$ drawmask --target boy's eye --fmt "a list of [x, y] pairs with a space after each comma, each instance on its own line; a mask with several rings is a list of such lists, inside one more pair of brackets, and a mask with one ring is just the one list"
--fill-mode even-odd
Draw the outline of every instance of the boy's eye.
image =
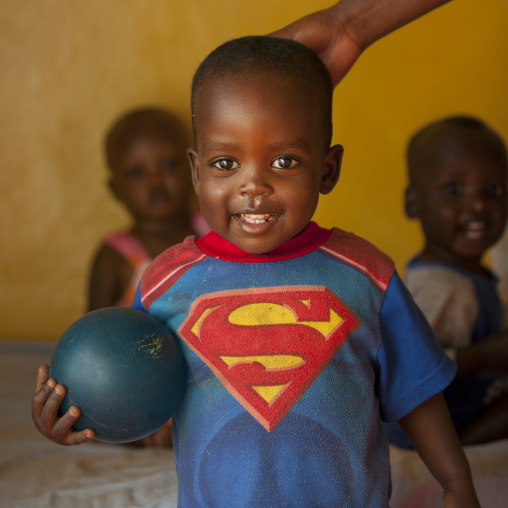
[[506, 190], [505, 186], [499, 185], [489, 185], [486, 190], [487, 195], [490, 196], [497, 197], [501, 197], [505, 194]]
[[178, 160], [174, 159], [165, 159], [167, 160], [163, 160], [161, 164], [162, 169], [166, 171], [171, 171], [177, 167], [178, 165]]
[[215, 168], [221, 171], [228, 171], [233, 170], [238, 168], [239, 166], [238, 162], [235, 161], [231, 159], [220, 159], [218, 160], [212, 164]]
[[443, 189], [444, 193], [450, 195], [454, 195], [459, 194], [462, 190], [462, 186], [461, 184], [453, 183], [449, 183], [445, 185], [444, 184]]
[[296, 163], [296, 161], [290, 157], [282, 156], [280, 157], [279, 157], [273, 161], [272, 166], [278, 169], [289, 169], [293, 167]]

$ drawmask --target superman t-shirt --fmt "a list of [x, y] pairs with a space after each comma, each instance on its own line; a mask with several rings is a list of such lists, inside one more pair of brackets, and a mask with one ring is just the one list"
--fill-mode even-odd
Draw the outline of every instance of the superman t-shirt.
[[388, 507], [390, 485], [388, 447], [381, 421], [396, 421], [449, 384], [455, 375], [455, 367], [436, 342], [430, 328], [397, 275], [392, 260], [363, 239], [337, 229], [326, 230], [311, 222], [304, 232], [268, 254], [248, 254], [213, 232], [200, 239], [190, 238], [160, 255], [144, 274], [133, 306], [154, 315], [176, 334], [188, 365], [188, 382], [184, 397], [173, 418], [174, 444], [179, 486], [179, 506], [186, 507]]

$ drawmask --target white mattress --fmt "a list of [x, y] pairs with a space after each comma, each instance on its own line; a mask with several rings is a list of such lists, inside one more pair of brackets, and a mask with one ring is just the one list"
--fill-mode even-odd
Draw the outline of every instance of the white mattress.
[[[0, 342], [0, 508], [103, 508], [147, 507], [158, 508], [171, 508], [176, 506], [177, 484], [172, 450], [140, 449], [127, 446], [90, 443], [73, 447], [61, 447], [40, 436], [31, 421], [30, 406], [38, 365], [49, 362], [52, 347], [48, 345]], [[439, 486], [431, 477], [415, 452], [399, 450], [393, 447], [391, 451], [393, 490], [391, 506], [395, 508], [427, 508], [441, 506]], [[482, 446], [471, 447], [466, 450], [472, 466], [477, 488], [483, 508], [506, 508], [508, 504], [508, 440]]]

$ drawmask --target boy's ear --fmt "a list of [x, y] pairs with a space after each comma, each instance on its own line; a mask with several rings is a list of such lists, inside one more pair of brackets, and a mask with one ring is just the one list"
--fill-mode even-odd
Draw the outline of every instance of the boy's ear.
[[323, 168], [323, 171], [320, 188], [320, 194], [327, 194], [332, 191], [339, 179], [344, 148], [340, 145], [335, 145], [330, 148], [325, 156]]
[[199, 159], [197, 151], [192, 148], [190, 148], [186, 151], [191, 171], [193, 186], [195, 191], [199, 196]]
[[419, 217], [419, 213], [418, 192], [416, 188], [410, 186], [405, 189], [404, 208], [406, 216], [411, 219], [415, 219]]

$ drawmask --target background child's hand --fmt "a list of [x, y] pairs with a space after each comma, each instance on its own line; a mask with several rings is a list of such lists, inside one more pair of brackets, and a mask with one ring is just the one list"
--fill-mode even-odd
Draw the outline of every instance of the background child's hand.
[[32, 401], [32, 418], [35, 425], [39, 432], [52, 441], [58, 444], [67, 446], [80, 444], [93, 438], [95, 435], [92, 430], [88, 429], [79, 432], [72, 429], [72, 426], [79, 417], [81, 413], [77, 407], [73, 406], [61, 417], [58, 416], [58, 410], [65, 395], [65, 389], [62, 385], [56, 384], [55, 380], [49, 378], [49, 369], [48, 365], [43, 365], [39, 368], [36, 385], [36, 391]]
[[172, 430], [171, 419], [165, 425], [152, 434], [144, 438], [134, 442], [132, 444], [149, 447], [162, 448], [171, 448], [173, 444], [172, 439]]
[[490, 336], [482, 342], [484, 342], [484, 354], [486, 357], [484, 361], [487, 363], [487, 368], [490, 368], [508, 371], [508, 330], [505, 330]]
[[493, 370], [508, 371], [508, 331], [505, 330], [491, 335], [483, 340], [474, 342], [467, 348], [458, 350], [456, 360], [458, 366], [457, 379], [472, 375], [485, 370]]
[[456, 360], [458, 368], [456, 379], [460, 379], [487, 370], [491, 370], [508, 371], [508, 331], [506, 330], [493, 334], [482, 340], [474, 342], [466, 348], [458, 350]]

